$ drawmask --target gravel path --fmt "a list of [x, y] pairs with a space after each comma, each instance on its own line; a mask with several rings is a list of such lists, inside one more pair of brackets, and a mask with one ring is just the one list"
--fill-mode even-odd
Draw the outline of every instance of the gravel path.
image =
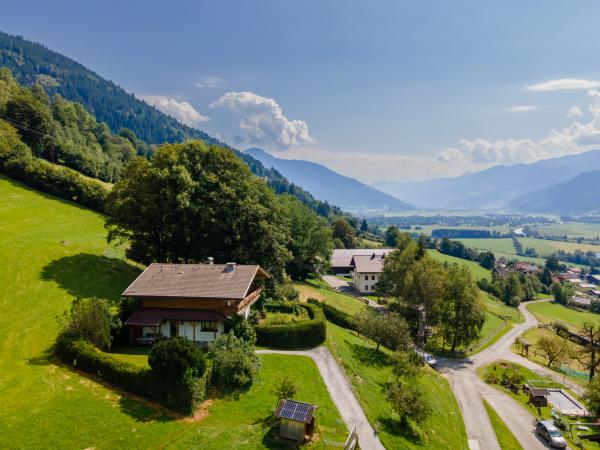
[[319, 370], [330, 395], [344, 421], [355, 423], [360, 447], [364, 450], [384, 450], [383, 446], [369, 423], [367, 418], [363, 410], [355, 396], [347, 379], [343, 371], [339, 366], [332, 355], [326, 347], [321, 346], [314, 349], [303, 351], [265, 350], [258, 350], [257, 354], [279, 354], [308, 356], [314, 360]]

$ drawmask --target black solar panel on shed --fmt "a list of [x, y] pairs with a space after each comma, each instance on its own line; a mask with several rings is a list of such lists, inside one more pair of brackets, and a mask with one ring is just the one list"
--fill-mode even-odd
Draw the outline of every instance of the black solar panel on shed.
[[275, 415], [276, 417], [288, 419], [300, 422], [309, 423], [312, 419], [313, 414], [317, 406], [311, 404], [293, 401], [294, 400], [281, 400]]

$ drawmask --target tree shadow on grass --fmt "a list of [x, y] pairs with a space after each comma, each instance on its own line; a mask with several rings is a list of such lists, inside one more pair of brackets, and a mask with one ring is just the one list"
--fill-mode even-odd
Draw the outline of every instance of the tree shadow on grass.
[[346, 342], [349, 347], [354, 358], [355, 358], [363, 364], [368, 366], [381, 367], [389, 366], [391, 364], [389, 356], [384, 353], [380, 351], [376, 352], [375, 348], [371, 348], [353, 343]]
[[131, 398], [122, 395], [118, 402], [120, 410], [131, 417], [140, 422], [169, 422], [175, 419], [143, 403]]
[[42, 269], [40, 276], [43, 281], [54, 281], [62, 288], [75, 297], [94, 297], [103, 298], [114, 301], [118, 300], [123, 291], [135, 278], [140, 273], [140, 269], [120, 259], [87, 253], [81, 253], [76, 255], [62, 257], [51, 262]]
[[418, 444], [423, 444], [423, 438], [418, 429], [414, 428], [418, 426], [416, 426], [409, 422], [407, 425], [401, 425], [399, 421], [395, 420], [390, 417], [384, 417], [380, 416], [378, 420], [381, 426], [381, 430], [385, 432], [396, 436], [400, 436], [413, 443]]

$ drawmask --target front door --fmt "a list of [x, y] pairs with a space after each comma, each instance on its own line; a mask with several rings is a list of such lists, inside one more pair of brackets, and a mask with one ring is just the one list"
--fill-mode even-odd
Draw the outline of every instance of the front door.
[[177, 326], [175, 321], [171, 321], [170, 324], [170, 336], [172, 337], [176, 337], [177, 335]]

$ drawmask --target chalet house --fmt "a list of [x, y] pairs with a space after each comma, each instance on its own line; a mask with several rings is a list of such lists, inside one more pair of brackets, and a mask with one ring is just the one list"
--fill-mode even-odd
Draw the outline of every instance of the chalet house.
[[357, 255], [352, 258], [351, 265], [353, 268], [353, 280], [355, 288], [361, 293], [368, 294], [375, 292], [375, 285], [379, 280], [382, 271], [384, 266], [385, 255], [378, 255], [374, 253], [370, 255]]
[[122, 296], [140, 300], [141, 305], [124, 324], [129, 326], [131, 342], [151, 342], [159, 336], [166, 337], [182, 336], [199, 343], [211, 342], [224, 331], [224, 325], [227, 318], [237, 314], [248, 318], [251, 306], [258, 300], [262, 289], [260, 281], [269, 278], [268, 273], [258, 265], [242, 265], [233, 263], [221, 264], [169, 264], [153, 263], [123, 292]]
[[373, 254], [380, 256], [387, 255], [395, 249], [380, 249], [335, 249], [332, 253], [330, 260], [331, 270], [336, 274], [351, 274], [355, 268], [351, 264], [352, 258], [355, 256], [362, 256], [367, 255], [369, 256]]
[[542, 269], [536, 265], [526, 263], [518, 262], [516, 265], [516, 269], [521, 272], [527, 275], [536, 275], [542, 271]]

